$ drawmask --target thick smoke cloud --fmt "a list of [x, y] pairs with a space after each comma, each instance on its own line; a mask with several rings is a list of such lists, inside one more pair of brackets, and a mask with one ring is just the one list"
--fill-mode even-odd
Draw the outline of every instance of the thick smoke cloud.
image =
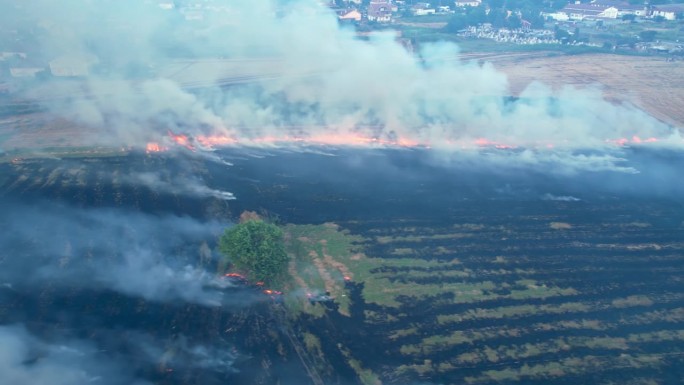
[[148, 382], [135, 379], [126, 366], [99, 350], [89, 342], [78, 340], [67, 340], [55, 342], [47, 342], [30, 333], [23, 325], [2, 325], [0, 329], [0, 385], [29, 385], [40, 384], [67, 385], [93, 383], [109, 385], [142, 385]]
[[248, 295], [232, 296], [224, 290], [232, 286], [212, 273], [211, 252], [203, 241], [216, 238], [226, 225], [215, 222], [204, 223], [193, 219], [167, 215], [159, 216], [109, 209], [82, 209], [50, 203], [39, 203], [29, 207], [21, 204], [9, 205], [4, 208], [0, 236], [0, 283], [19, 290], [49, 284], [65, 287], [78, 287], [110, 290], [155, 301], [196, 303], [209, 306], [234, 305], [251, 301]]
[[[615, 105], [603, 99], [600, 88], [578, 90], [569, 86], [556, 92], [541, 84], [531, 84], [515, 103], [505, 100], [511, 94], [506, 77], [491, 66], [461, 61], [457, 46], [447, 43], [425, 44], [417, 55], [407, 52], [390, 33], [380, 33], [363, 42], [352, 30], [338, 26], [335, 16], [312, 0], [280, 2], [266, 0], [212, 1], [205, 11], [163, 10], [154, 2], [134, 1], [76, 1], [57, 3], [46, 0], [33, 0], [10, 5], [3, 22], [17, 27], [39, 23], [42, 33], [36, 35], [36, 44], [47, 59], [60, 55], [94, 55], [100, 63], [83, 84], [51, 80], [29, 92], [48, 101], [55, 112], [104, 130], [92, 140], [130, 144], [158, 139], [170, 130], [198, 135], [228, 135], [244, 143], [263, 144], [263, 137], [331, 138], [353, 134], [393, 141], [404, 139], [441, 149], [439, 157], [447, 158], [479, 143], [522, 148], [526, 151], [503, 152], [479, 159], [567, 173], [583, 170], [638, 171], [621, 165], [623, 152], [610, 140], [659, 138], [659, 145], [682, 146], [681, 133], [627, 104]], [[191, 64], [177, 59], [203, 58]], [[202, 15], [200, 21], [188, 21], [195, 13]]]

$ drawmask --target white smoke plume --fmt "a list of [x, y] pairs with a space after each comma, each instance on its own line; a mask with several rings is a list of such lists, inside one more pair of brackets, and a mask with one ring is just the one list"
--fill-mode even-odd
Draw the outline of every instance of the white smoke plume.
[[78, 340], [70, 340], [55, 342], [47, 342], [32, 334], [22, 325], [0, 325], [0, 385], [24, 385], [41, 384], [64, 385], [93, 383], [108, 385], [122, 385], [126, 384], [137, 385], [150, 384], [145, 381], [135, 379], [130, 371], [126, 366], [99, 350], [89, 342]]
[[229, 192], [211, 188], [197, 178], [188, 176], [178, 176], [160, 175], [161, 171], [156, 172], [135, 172], [122, 176], [121, 183], [139, 186], [144, 186], [154, 191], [163, 191], [167, 193], [202, 198], [207, 197], [211, 197], [223, 200], [235, 200], [235, 195]]
[[[557, 92], [541, 84], [531, 84], [514, 104], [505, 98], [511, 94], [506, 76], [489, 65], [480, 65], [459, 59], [458, 46], [442, 42], [423, 45], [418, 55], [407, 52], [390, 33], [380, 33], [362, 41], [351, 29], [339, 27], [335, 15], [316, 1], [232, 0], [207, 2], [205, 10], [162, 9], [154, 2], [127, 0], [53, 2], [48, 0], [30, 0], [9, 4], [3, 18], [9, 27], [36, 26], [41, 33], [32, 34], [39, 54], [51, 59], [61, 55], [98, 57], [97, 66], [83, 82], [51, 80], [32, 88], [28, 94], [46, 101], [54, 112], [102, 130], [96, 140], [127, 144], [156, 140], [169, 130], [196, 135], [226, 136], [248, 145], [272, 144], [276, 139], [309, 139], [314, 142], [370, 144], [357, 138], [375, 138], [380, 142], [423, 144], [450, 154], [478, 146], [526, 149], [481, 158], [487, 161], [500, 159], [532, 168], [548, 168], [563, 172], [594, 170], [637, 171], [620, 165], [622, 151], [614, 142], [638, 143], [657, 139], [659, 145], [683, 146], [681, 133], [627, 104], [613, 104], [604, 99], [599, 88], [578, 90], [569, 86]], [[581, 152], [589, 150], [602, 152], [591, 155]]]
[[572, 202], [577, 202], [582, 200], [573, 196], [561, 195], [554, 195], [549, 193], [542, 195], [542, 200], [551, 201]]
[[202, 266], [200, 262], [207, 252], [200, 249], [204, 240], [216, 238], [227, 224], [215, 222], [201, 222], [190, 218], [167, 215], [158, 216], [112, 209], [84, 209], [51, 203], [37, 203], [29, 207], [21, 204], [12, 204], [3, 208], [3, 218], [14, 218], [0, 223], [0, 280], [6, 287], [21, 290], [50, 283], [65, 287], [73, 286], [96, 289], [106, 289], [155, 301], [195, 303], [210, 306], [246, 304], [250, 302], [249, 295], [232, 296], [224, 290], [232, 286], [230, 282], [222, 279], [211, 271], [211, 266]]

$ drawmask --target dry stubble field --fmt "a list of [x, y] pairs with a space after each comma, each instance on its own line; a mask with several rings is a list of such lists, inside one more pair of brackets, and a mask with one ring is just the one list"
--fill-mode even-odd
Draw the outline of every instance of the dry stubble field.
[[684, 127], [684, 61], [669, 62], [663, 57], [628, 56], [605, 54], [565, 55], [551, 55], [547, 52], [543, 53], [523, 53], [485, 54], [472, 54], [465, 57], [491, 62], [495, 67], [508, 75], [513, 94], [519, 94], [531, 81], [538, 80], [557, 89], [567, 84], [582, 87], [599, 84], [603, 89], [605, 97], [614, 101], [625, 101], [635, 104], [660, 120], [679, 127]]

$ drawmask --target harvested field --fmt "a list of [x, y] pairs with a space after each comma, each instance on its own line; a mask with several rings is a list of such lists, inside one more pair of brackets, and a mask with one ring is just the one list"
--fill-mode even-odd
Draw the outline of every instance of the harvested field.
[[684, 127], [684, 67], [681, 62], [668, 62], [662, 57], [629, 56], [604, 54], [570, 55], [558, 55], [548, 52], [531, 53], [523, 52], [520, 53], [480, 54], [467, 54], [464, 58], [490, 62], [496, 67], [508, 75], [512, 93], [518, 94], [533, 81], [539, 81], [557, 89], [567, 85], [582, 87], [600, 85], [606, 98], [618, 102], [629, 102], [641, 108], [658, 119], [680, 127]]

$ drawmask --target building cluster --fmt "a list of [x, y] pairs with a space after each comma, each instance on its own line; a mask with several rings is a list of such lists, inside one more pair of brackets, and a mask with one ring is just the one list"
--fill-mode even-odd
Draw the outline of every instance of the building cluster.
[[[559, 21], [574, 21], [612, 19], [617, 19], [627, 15], [632, 15], [639, 18], [660, 18], [671, 21], [684, 18], [684, 3], [678, 4], [649, 5], [647, 0], [642, 4], [631, 4], [625, 0], [576, 0], [570, 2], [563, 8], [555, 12], [544, 13], [543, 16]], [[388, 23], [393, 21], [397, 14], [420, 16], [443, 13], [450, 13], [459, 8], [487, 6], [487, 3], [482, 0], [433, 0], [429, 2], [398, 0], [371, 0], [367, 7], [363, 7], [361, 0], [344, 0], [344, 8], [337, 11], [341, 20], [353, 20], [359, 22], [364, 20], [383, 23]], [[331, 3], [339, 5], [339, 1]]]
[[592, 0], [590, 3], [577, 1], [569, 4], [557, 12], [548, 13], [544, 13], [544, 16], [559, 21], [576, 21], [593, 20], [616, 19], [624, 17], [626, 15], [633, 15], [640, 18], [656, 18], [661, 17], [665, 20], [675, 20], [684, 17], [684, 4], [652, 5], [645, 4], [639, 5], [631, 4], [625, 1], [615, 0]]
[[98, 59], [93, 55], [66, 55], [58, 57], [46, 63], [38, 60], [34, 60], [30, 55], [24, 52], [16, 52], [6, 51], [0, 53], [0, 67], [13, 78], [34, 78], [42, 76], [49, 76], [66, 78], [73, 77], [85, 77], [89, 75], [93, 67], [98, 63]]
[[485, 24], [480, 26], [471, 26], [458, 33], [460, 36], [468, 38], [489, 39], [493, 40], [497, 42], [524, 45], [547, 44], [560, 44], [561, 42], [555, 38], [554, 32], [550, 30], [533, 30], [525, 27], [517, 29], [498, 28], [494, 28], [489, 24]]
[[[337, 10], [339, 20], [359, 22], [365, 21], [381, 23], [392, 23], [399, 14], [405, 15], [422, 16], [440, 14], [453, 13], [456, 8], [477, 7], [482, 5], [482, 0], [468, 0], [444, 1], [434, 0], [431, 2], [409, 1], [403, 0], [372, 0], [365, 8], [361, 0], [345, 0], [343, 8]], [[332, 2], [332, 5], [339, 5], [339, 2]]]

